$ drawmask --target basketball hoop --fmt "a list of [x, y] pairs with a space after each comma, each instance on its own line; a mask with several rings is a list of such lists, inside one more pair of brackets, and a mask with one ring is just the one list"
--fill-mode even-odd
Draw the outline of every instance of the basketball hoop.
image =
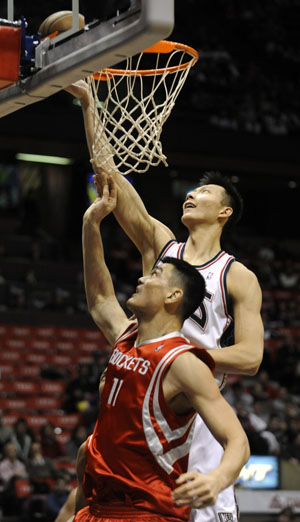
[[161, 161], [167, 167], [167, 158], [163, 153], [160, 138], [163, 125], [168, 118], [175, 104], [176, 99], [183, 86], [191, 67], [197, 62], [199, 56], [196, 50], [186, 45], [168, 41], [161, 41], [135, 56], [127, 58], [124, 67], [119, 69], [105, 68], [87, 79], [95, 100], [93, 113], [94, 119], [94, 130], [93, 157], [92, 162], [101, 167], [109, 173], [117, 169], [124, 175], [134, 172], [142, 173], [147, 171], [150, 166], [157, 166]]

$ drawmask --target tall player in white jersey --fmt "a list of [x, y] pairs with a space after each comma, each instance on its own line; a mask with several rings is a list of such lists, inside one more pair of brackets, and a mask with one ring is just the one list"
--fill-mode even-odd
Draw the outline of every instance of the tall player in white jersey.
[[[263, 326], [260, 312], [261, 308], [261, 290], [255, 275], [242, 264], [221, 249], [221, 237], [225, 225], [238, 219], [242, 210], [242, 202], [240, 196], [228, 180], [218, 173], [207, 173], [196, 188], [187, 195], [183, 207], [182, 223], [187, 227], [189, 234], [186, 242], [182, 244], [177, 243], [171, 230], [163, 224], [149, 215], [141, 199], [132, 185], [116, 171], [114, 177], [118, 190], [117, 206], [114, 212], [115, 216], [122, 227], [141, 253], [143, 261], [143, 273], [148, 274], [161, 255], [180, 257], [198, 268], [205, 278], [207, 286], [207, 296], [201, 309], [188, 319], [184, 325], [184, 333], [193, 343], [211, 350], [211, 354], [216, 364], [217, 378], [220, 386], [224, 385], [225, 374], [234, 374], [255, 375], [259, 368], [263, 354]], [[202, 420], [198, 417], [190, 455], [189, 469], [207, 472], [214, 468], [220, 460], [222, 453], [222, 448], [205, 427]], [[192, 511], [190, 522], [217, 522], [238, 521], [238, 516], [233, 486], [221, 492], [214, 506]], [[80, 99], [82, 108], [89, 151], [92, 157], [93, 129], [93, 100], [85, 82], [79, 82], [68, 88], [68, 92]], [[101, 178], [106, 176], [98, 166], [94, 165], [97, 175], [98, 190], [101, 190]], [[229, 333], [233, 334], [230, 341]]]

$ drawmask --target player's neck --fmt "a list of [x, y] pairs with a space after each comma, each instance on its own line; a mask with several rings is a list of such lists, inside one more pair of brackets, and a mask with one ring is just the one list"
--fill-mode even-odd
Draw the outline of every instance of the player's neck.
[[221, 249], [220, 238], [220, 229], [216, 227], [198, 226], [191, 230], [187, 240], [184, 252], [184, 260], [194, 265], [201, 265], [207, 262], [211, 259], [216, 256]]
[[138, 333], [136, 341], [137, 346], [144, 343], [144, 342], [164, 336], [168, 334], [176, 331], [180, 331], [181, 327], [181, 323], [177, 317], [172, 315], [159, 314], [159, 315], [151, 318], [151, 319], [143, 317], [138, 318]]

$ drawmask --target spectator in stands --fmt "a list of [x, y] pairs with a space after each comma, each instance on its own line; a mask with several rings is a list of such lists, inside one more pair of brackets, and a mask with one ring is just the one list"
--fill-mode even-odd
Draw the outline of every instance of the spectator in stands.
[[60, 444], [57, 440], [55, 436], [54, 426], [52, 422], [48, 421], [40, 427], [40, 440], [41, 448], [43, 456], [52, 459], [59, 459], [65, 455]]
[[66, 443], [65, 449], [65, 453], [68, 458], [73, 461], [76, 461], [78, 450], [81, 445], [87, 438], [89, 434], [89, 433], [85, 425], [79, 424], [72, 429], [72, 432], [71, 436], [69, 439]]
[[3, 454], [4, 446], [11, 438], [13, 434], [13, 428], [10, 426], [5, 424], [3, 411], [4, 410], [0, 409], [0, 456]]
[[27, 478], [27, 474], [25, 466], [23, 462], [17, 458], [17, 450], [15, 446], [12, 442], [7, 442], [4, 447], [4, 458], [0, 463], [0, 482], [1, 504], [2, 505], [3, 515], [8, 516], [18, 514], [20, 501], [16, 498], [14, 483], [17, 478]]
[[27, 461], [32, 443], [35, 438], [33, 432], [29, 428], [27, 421], [23, 418], [18, 418], [14, 425], [14, 433], [13, 431], [12, 441], [16, 447], [17, 451], [18, 458], [25, 462]]
[[[280, 455], [280, 446], [278, 441], [273, 433], [267, 429], [268, 424], [266, 420], [263, 419], [264, 415], [262, 407], [262, 403], [259, 401], [255, 401], [252, 406], [252, 410], [249, 414], [249, 419], [252, 426], [259, 434], [262, 438], [266, 440], [268, 446], [267, 451], [268, 454], [276, 455]], [[269, 415], [267, 413], [266, 417], [269, 419]]]
[[234, 408], [237, 402], [242, 403], [247, 409], [253, 402], [253, 396], [243, 387], [243, 383], [239, 380], [236, 380], [229, 386], [224, 393], [226, 399]]
[[297, 465], [300, 465], [300, 434], [299, 432], [296, 436], [289, 449], [291, 458]]
[[296, 271], [293, 262], [289, 259], [287, 260], [286, 260], [282, 267], [281, 271], [279, 273], [279, 282], [282, 288], [287, 289], [292, 289], [296, 287], [299, 280], [299, 275]]
[[235, 405], [235, 410], [238, 417], [247, 435], [249, 442], [251, 454], [264, 455], [268, 453], [268, 443], [265, 438], [263, 438], [251, 421], [250, 415], [242, 401], [237, 401]]
[[280, 448], [280, 455], [282, 458], [286, 458], [288, 454], [288, 442], [287, 425], [286, 421], [275, 414], [272, 414], [269, 421], [267, 428], [270, 432], [274, 434], [279, 444]]
[[0, 481], [2, 489], [5, 489], [13, 477], [19, 477], [23, 478], [27, 477], [27, 474], [25, 465], [17, 456], [17, 450], [13, 442], [7, 442], [4, 447], [4, 459], [0, 463]]
[[77, 412], [82, 411], [89, 408], [89, 399], [91, 395], [95, 392], [93, 385], [91, 374], [91, 369], [89, 364], [81, 364], [78, 368], [78, 375], [67, 384], [64, 394], [66, 398], [63, 407], [68, 413], [73, 413]]
[[274, 355], [273, 364], [274, 365], [273, 374], [276, 380], [284, 387], [294, 388], [296, 392], [295, 384], [296, 386], [296, 370], [299, 359], [299, 354], [298, 347], [295, 340], [291, 334], [286, 334], [282, 342], [278, 347]]
[[287, 408], [290, 403], [292, 399], [291, 395], [288, 390], [285, 386], [280, 386], [277, 393], [276, 397], [273, 399], [272, 404], [272, 410], [274, 414], [278, 415], [281, 419], [285, 420]]
[[102, 350], [95, 350], [92, 355], [93, 359], [92, 363], [91, 364], [91, 380], [96, 391], [97, 389], [98, 391], [100, 377], [102, 373], [106, 367], [108, 363], [109, 355], [106, 351]]
[[48, 517], [46, 522], [50, 522], [54, 521], [68, 497], [70, 492], [69, 477], [66, 473], [60, 474], [56, 480], [56, 483], [54, 487], [47, 496], [46, 501], [46, 508]]
[[85, 397], [83, 390], [78, 386], [79, 387], [72, 387], [68, 392], [65, 400], [63, 403], [63, 410], [67, 413], [78, 413], [82, 407], [84, 400], [86, 404], [86, 408], [88, 408], [88, 404], [89, 405], [87, 401], [85, 401]]
[[46, 479], [55, 479], [58, 475], [58, 471], [52, 460], [44, 456], [42, 452], [41, 446], [39, 442], [33, 442], [31, 446], [28, 460], [27, 465], [27, 469], [28, 475], [34, 487], [34, 493], [46, 493], [49, 489], [49, 484]]
[[72, 389], [76, 388], [80, 388], [83, 392], [85, 394], [89, 394], [90, 392], [91, 380], [91, 373], [89, 364], [81, 364], [78, 368], [78, 375], [68, 383], [65, 392], [68, 395]]

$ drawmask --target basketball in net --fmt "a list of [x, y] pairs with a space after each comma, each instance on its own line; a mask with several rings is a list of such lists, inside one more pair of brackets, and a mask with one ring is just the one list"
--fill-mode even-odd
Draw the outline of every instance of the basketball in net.
[[107, 173], [117, 170], [124, 175], [134, 172], [144, 173], [152, 166], [157, 166], [161, 161], [167, 167], [167, 158], [163, 153], [160, 139], [163, 125], [168, 118], [175, 104], [176, 99], [183, 86], [191, 67], [197, 62], [199, 56], [197, 51], [186, 45], [168, 41], [161, 41], [133, 57], [128, 57], [122, 68], [105, 68], [87, 79], [95, 101], [93, 105], [94, 129], [93, 157], [91, 162], [103, 168]]

